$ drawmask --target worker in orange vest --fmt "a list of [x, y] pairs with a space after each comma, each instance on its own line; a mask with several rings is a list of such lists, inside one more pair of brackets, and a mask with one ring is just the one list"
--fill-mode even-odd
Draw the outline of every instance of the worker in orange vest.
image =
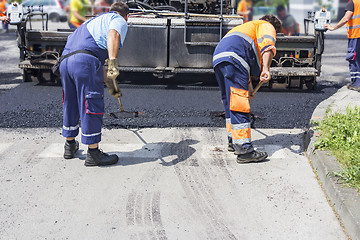
[[237, 14], [244, 17], [244, 23], [252, 20], [253, 14], [252, 15], [252, 10], [253, 2], [250, 0], [241, 0], [238, 4], [237, 10]]
[[215, 49], [213, 56], [213, 66], [216, 78], [218, 82], [221, 93], [222, 101], [225, 109], [226, 127], [228, 135], [228, 151], [234, 151], [237, 155], [237, 163], [259, 162], [267, 158], [267, 153], [255, 150], [251, 142], [250, 115], [250, 106], [249, 99], [253, 98], [253, 92], [249, 76], [260, 77], [260, 81], [268, 82], [271, 77], [269, 70], [272, 59], [276, 54], [276, 49], [275, 45], [276, 39], [276, 32], [281, 32], [281, 24], [279, 19], [273, 15], [264, 15], [260, 20], [250, 21], [246, 23], [235, 27], [226, 34], [220, 41]]
[[0, 18], [2, 22], [2, 26], [5, 31], [8, 32], [8, 26], [9, 18], [5, 15], [8, 4], [6, 1], [7, 0], [0, 0]]
[[351, 83], [348, 85], [348, 89], [358, 91], [360, 92], [360, 0], [349, 0], [346, 6], [345, 11], [346, 11], [344, 16], [334, 27], [329, 24], [325, 24], [325, 28], [331, 31], [333, 31], [341, 27], [347, 23], [348, 46], [346, 60], [349, 61], [349, 67], [351, 79]]
[[285, 8], [283, 5], [279, 5], [277, 8], [277, 15], [281, 21], [282, 23], [282, 34], [283, 32], [285, 36], [299, 36], [299, 32], [300, 28], [299, 24], [298, 24], [293, 16], [289, 14], [288, 15]]

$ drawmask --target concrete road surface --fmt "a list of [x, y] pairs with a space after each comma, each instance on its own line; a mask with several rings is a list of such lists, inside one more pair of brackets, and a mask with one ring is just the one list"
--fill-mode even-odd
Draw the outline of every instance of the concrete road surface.
[[38, 129], [0, 129], [0, 234], [0, 239], [278, 239], [323, 239], [332, 240], [347, 239], [317, 180], [309, 163], [303, 152], [303, 131], [299, 129], [252, 129], [253, 139], [256, 148], [268, 151], [270, 160], [256, 164], [237, 164], [233, 153], [227, 152], [225, 130], [221, 128], [206, 128], [120, 129], [104, 130], [101, 147], [104, 151], [117, 154], [121, 160], [116, 166], [86, 168], [84, 164], [86, 150], [83, 144], [75, 159], [67, 160], [62, 158], [64, 140], [58, 128]]

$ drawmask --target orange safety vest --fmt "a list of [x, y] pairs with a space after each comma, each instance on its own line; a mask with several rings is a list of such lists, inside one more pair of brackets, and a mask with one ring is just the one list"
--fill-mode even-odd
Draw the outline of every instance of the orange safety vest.
[[[276, 49], [275, 45], [276, 41], [276, 32], [273, 26], [269, 22], [261, 20], [255, 20], [235, 27], [229, 31], [219, 43], [214, 51], [213, 60], [213, 66], [215, 67], [222, 62], [228, 62], [232, 64], [237, 68], [241, 68], [247, 71], [249, 75], [260, 76], [262, 65], [262, 54], [267, 51], [271, 51], [276, 55]], [[248, 98], [248, 91], [243, 89], [231, 87], [230, 92], [230, 99], [229, 106], [231, 111], [243, 112], [248, 113], [250, 110], [250, 106]], [[234, 140], [247, 139], [250, 135], [250, 126], [242, 129], [232, 130], [231, 131]], [[231, 125], [228, 122], [227, 129], [229, 130]]]
[[269, 51], [269, 50], [273, 51], [274, 55], [276, 55], [276, 50], [275, 46], [276, 38], [276, 32], [273, 26], [269, 22], [262, 20], [254, 20], [256, 21], [251, 21], [245, 24], [235, 27], [229, 31], [226, 35], [229, 36], [233, 34], [240, 33], [244, 34], [250, 38], [254, 43], [256, 50], [254, 49], [257, 53], [259, 65], [260, 69], [262, 65], [262, 57], [260, 57], [264, 51]]
[[[6, 12], [6, 8], [5, 4], [8, 3], [4, 0], [5, 1], [1, 1], [0, 4], [0, 11], [4, 13]], [[0, 13], [0, 16], [6, 16], [4, 14]]]
[[351, 18], [347, 23], [347, 31], [348, 37], [349, 39], [360, 38], [360, 0], [353, 0], [354, 4], [354, 10], [353, 14]]

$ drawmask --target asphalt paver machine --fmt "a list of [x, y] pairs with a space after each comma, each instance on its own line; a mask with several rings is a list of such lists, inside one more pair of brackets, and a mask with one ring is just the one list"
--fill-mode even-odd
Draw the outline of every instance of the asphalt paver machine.
[[[232, 28], [243, 23], [243, 18], [233, 14], [235, 7], [235, 2], [226, 0], [212, 0], [212, 11], [208, 7], [196, 8], [207, 13], [189, 12], [189, 8], [194, 9], [194, 0], [190, 6], [188, 0], [175, 2], [182, 6], [183, 12], [168, 11], [174, 10], [174, 6], [168, 6], [166, 11], [162, 5], [160, 10], [151, 7], [145, 8], [146, 4], [136, 1], [127, 3], [133, 11], [128, 21], [128, 31], [124, 46], [120, 49], [118, 62], [119, 70], [123, 72], [145, 72], [150, 73], [159, 78], [170, 78], [181, 73], [204, 74], [213, 74], [212, 63], [212, 57], [215, 47], [223, 36]], [[42, 13], [40, 9], [22, 9], [21, 5], [12, 3], [7, 12], [11, 19], [10, 24], [17, 25], [18, 39], [18, 44], [20, 51], [20, 61], [19, 66], [23, 71], [23, 81], [32, 81], [34, 77], [41, 83], [53, 82], [60, 83], [60, 79], [51, 73], [51, 68], [61, 54], [66, 42], [67, 38], [72, 31], [68, 29], [60, 29], [49, 31], [47, 27], [48, 19], [46, 13]], [[267, 87], [271, 87], [275, 84], [282, 84], [289, 88], [301, 88], [305, 85], [308, 89], [314, 89], [316, 85], [316, 77], [320, 75], [321, 69], [321, 56], [324, 45], [324, 30], [315, 29], [313, 34], [309, 34], [308, 27], [304, 36], [289, 36], [277, 35], [277, 53], [273, 60], [271, 70], [272, 78]], [[31, 24], [33, 16], [42, 16], [42, 29], [33, 29]], [[315, 13], [305, 20], [307, 27], [311, 22], [319, 23]]]

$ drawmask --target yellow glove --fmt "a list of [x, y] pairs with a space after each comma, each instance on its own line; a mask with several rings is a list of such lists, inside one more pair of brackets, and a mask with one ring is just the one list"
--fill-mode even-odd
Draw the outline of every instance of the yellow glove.
[[116, 98], [118, 98], [122, 96], [122, 93], [119, 87], [114, 85], [114, 81], [115, 81], [117, 80], [112, 80], [108, 79], [107, 83], [106, 81], [105, 83], [109, 90], [110, 95], [111, 95]]
[[107, 78], [110, 80], [116, 79], [119, 74], [117, 59], [108, 59], [108, 65]]

